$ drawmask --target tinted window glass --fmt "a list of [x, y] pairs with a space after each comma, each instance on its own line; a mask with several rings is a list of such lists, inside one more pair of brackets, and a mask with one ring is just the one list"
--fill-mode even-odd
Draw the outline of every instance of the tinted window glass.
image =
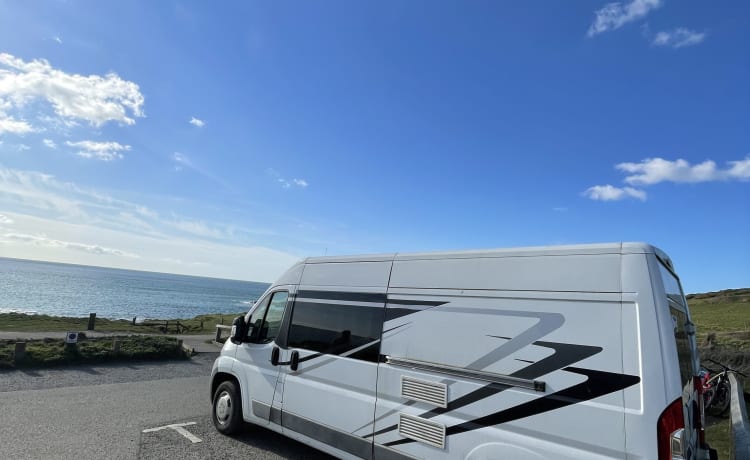
[[339, 355], [376, 362], [379, 354], [379, 342], [368, 347], [364, 345], [379, 340], [382, 330], [384, 308], [326, 304], [307, 302], [295, 302], [289, 334], [289, 346], [311, 350], [323, 353]]
[[674, 332], [682, 384], [687, 388], [692, 385], [692, 378], [694, 374], [693, 367], [693, 350], [690, 338], [687, 332], [688, 319], [687, 306], [682, 291], [680, 283], [676, 276], [660, 263], [659, 265], [660, 273], [670, 308], [670, 312], [674, 328]]
[[267, 310], [270, 299], [270, 295], [263, 300], [261, 304], [257, 306], [250, 317], [248, 321], [247, 334], [246, 334], [249, 340], [253, 335], [257, 334], [261, 327], [263, 319]]
[[687, 317], [684, 312], [675, 308], [670, 308], [670, 311], [674, 325], [674, 331], [676, 342], [682, 385], [687, 386], [692, 385], [692, 377], [694, 374], [692, 368], [692, 349], [689, 338], [686, 331]]
[[281, 326], [284, 311], [287, 303], [288, 295], [286, 291], [274, 293], [267, 311], [261, 332], [258, 338], [258, 342], [265, 343], [269, 342], [275, 339]]

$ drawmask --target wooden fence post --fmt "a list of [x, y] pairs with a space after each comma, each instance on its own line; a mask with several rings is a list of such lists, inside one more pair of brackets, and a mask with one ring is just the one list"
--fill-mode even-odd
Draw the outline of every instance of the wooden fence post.
[[114, 354], [119, 354], [121, 346], [121, 340], [118, 338], [114, 338], [113, 341], [112, 350]]
[[15, 342], [14, 362], [17, 363], [24, 360], [26, 353], [26, 343], [24, 342]]
[[96, 313], [90, 313], [87, 330], [92, 331], [94, 330], [95, 326]]

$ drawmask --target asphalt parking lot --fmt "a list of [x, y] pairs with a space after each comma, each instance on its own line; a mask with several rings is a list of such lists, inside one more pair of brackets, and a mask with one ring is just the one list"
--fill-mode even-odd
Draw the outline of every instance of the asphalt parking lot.
[[177, 420], [170, 422], [173, 428], [155, 427], [144, 428], [141, 433], [138, 454], [138, 459], [145, 460], [176, 459], [216, 459], [243, 458], [275, 460], [280, 459], [332, 459], [332, 457], [264, 428], [249, 426], [240, 434], [230, 437], [218, 433], [213, 426], [210, 417], [207, 415], [202, 417]]
[[[263, 428], [248, 426], [240, 435], [229, 437], [219, 434], [211, 422], [208, 390], [211, 365], [217, 353], [200, 353], [187, 361], [155, 362], [136, 362], [26, 370], [0, 370], [0, 458], [27, 459], [208, 459], [212, 458], [291, 459], [327, 459], [332, 457]], [[169, 425], [182, 425], [174, 428], [163, 428]]]

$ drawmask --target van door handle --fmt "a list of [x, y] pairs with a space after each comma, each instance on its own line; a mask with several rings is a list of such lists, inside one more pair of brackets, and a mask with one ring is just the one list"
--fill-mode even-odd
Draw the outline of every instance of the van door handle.
[[295, 350], [291, 352], [290, 367], [292, 371], [296, 371], [298, 369], [299, 361], [299, 351]]
[[280, 350], [278, 346], [274, 346], [271, 353], [271, 363], [273, 366], [277, 366], [279, 364]]

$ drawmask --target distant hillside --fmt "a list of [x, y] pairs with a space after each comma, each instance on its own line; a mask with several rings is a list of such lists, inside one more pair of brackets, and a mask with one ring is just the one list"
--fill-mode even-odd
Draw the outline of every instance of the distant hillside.
[[743, 288], [739, 289], [728, 289], [715, 292], [688, 294], [686, 297], [688, 301], [707, 303], [739, 303], [750, 302], [750, 288]]
[[[698, 342], [701, 359], [710, 358], [729, 365], [745, 373], [750, 375], [750, 287], [741, 289], [731, 289], [708, 293], [692, 294], [686, 296], [693, 321], [696, 325]], [[709, 367], [712, 363], [706, 362]]]

